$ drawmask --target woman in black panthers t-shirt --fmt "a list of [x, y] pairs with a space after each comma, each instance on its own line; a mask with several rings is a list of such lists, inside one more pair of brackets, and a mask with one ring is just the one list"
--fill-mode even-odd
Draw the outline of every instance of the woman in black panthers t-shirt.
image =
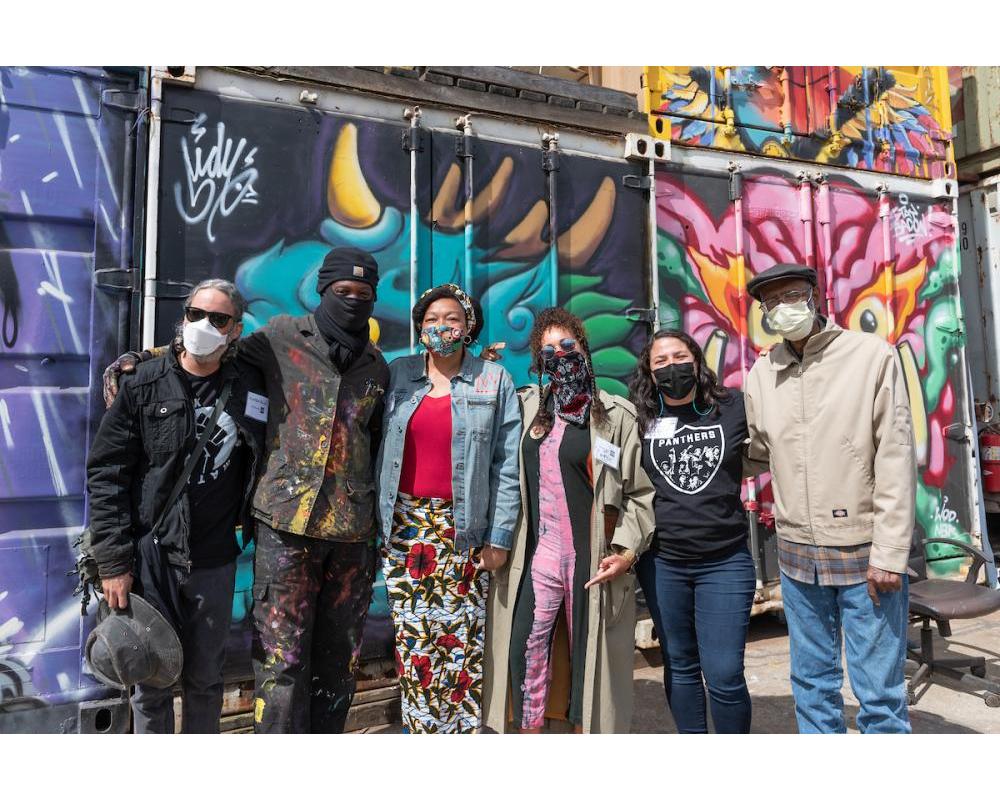
[[714, 729], [720, 733], [746, 733], [750, 731], [751, 702], [744, 676], [743, 658], [756, 575], [747, 543], [748, 522], [741, 502], [742, 458], [747, 429], [742, 393], [721, 387], [694, 339], [682, 331], [660, 330], [646, 346], [630, 388], [643, 442], [643, 465], [655, 487], [656, 534], [653, 545], [639, 560], [637, 572], [663, 651], [666, 698], [680, 732], [707, 733], [704, 682], [707, 686]]

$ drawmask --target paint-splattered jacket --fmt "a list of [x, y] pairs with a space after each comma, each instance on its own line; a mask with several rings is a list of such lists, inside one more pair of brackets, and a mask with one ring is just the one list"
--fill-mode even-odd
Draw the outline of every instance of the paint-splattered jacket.
[[359, 541], [371, 536], [375, 529], [375, 497], [373, 463], [381, 436], [383, 397], [389, 378], [388, 366], [380, 352], [371, 344], [343, 375], [332, 365], [325, 342], [312, 315], [294, 317], [281, 314], [238, 343], [239, 356], [263, 370], [269, 401], [267, 433], [268, 462], [254, 497], [253, 514], [273, 528], [290, 533], [344, 541]]

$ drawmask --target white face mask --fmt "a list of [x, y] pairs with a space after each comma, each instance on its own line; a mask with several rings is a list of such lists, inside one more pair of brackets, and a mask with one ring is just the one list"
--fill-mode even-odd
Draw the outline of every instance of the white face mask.
[[799, 341], [807, 337], [812, 329], [817, 315], [811, 305], [811, 301], [801, 301], [793, 304], [780, 304], [775, 308], [767, 312], [766, 316], [769, 327], [777, 334], [790, 341]]
[[216, 329], [207, 317], [195, 323], [185, 323], [182, 333], [184, 349], [193, 356], [203, 357], [211, 354], [229, 342], [227, 336]]

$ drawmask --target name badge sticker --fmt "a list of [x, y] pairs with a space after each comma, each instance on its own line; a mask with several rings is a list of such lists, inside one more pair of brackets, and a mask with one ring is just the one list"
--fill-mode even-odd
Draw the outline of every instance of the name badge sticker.
[[597, 460], [614, 469], [618, 469], [620, 460], [621, 448], [600, 437], [597, 436], [594, 447], [594, 455]]
[[268, 415], [269, 401], [267, 397], [252, 392], [248, 392], [245, 413], [247, 417], [263, 422], [267, 422]]
[[655, 423], [648, 428], [644, 438], [651, 439], [672, 439], [677, 428], [678, 420], [676, 417], [663, 417], [657, 419]]

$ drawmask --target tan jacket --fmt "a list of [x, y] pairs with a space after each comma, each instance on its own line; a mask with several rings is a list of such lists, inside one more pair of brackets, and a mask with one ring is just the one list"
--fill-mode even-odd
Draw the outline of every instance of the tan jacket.
[[[632, 715], [635, 612], [635, 576], [629, 573], [588, 590], [589, 601], [582, 726], [584, 733], [629, 732]], [[611, 544], [631, 549], [638, 555], [646, 550], [654, 531], [653, 488], [641, 464], [641, 440], [638, 433], [634, 406], [625, 399], [601, 391], [599, 396], [609, 410], [607, 427], [591, 424], [591, 446], [599, 436], [622, 449], [617, 470], [593, 457], [595, 499], [591, 525], [591, 563], [595, 572], [600, 559], [612, 553], [605, 535], [605, 506], [619, 510]], [[492, 578], [488, 597], [484, 681], [484, 725], [503, 733], [508, 727], [509, 655], [514, 605], [523, 574], [531, 565], [524, 563], [528, 524], [523, 511], [528, 503], [523, 462], [520, 470], [522, 513], [518, 523], [509, 560]], [[525, 434], [539, 407], [539, 396], [536, 386], [520, 391]]]
[[749, 458], [770, 462], [777, 534], [787, 541], [828, 546], [846, 546], [872, 542], [870, 565], [898, 573], [905, 572], [914, 528], [916, 471], [911, 415], [902, 371], [894, 347], [875, 335], [845, 330], [831, 321], [808, 341], [800, 362], [786, 342], [755, 363], [746, 380], [745, 399], [750, 441]]

